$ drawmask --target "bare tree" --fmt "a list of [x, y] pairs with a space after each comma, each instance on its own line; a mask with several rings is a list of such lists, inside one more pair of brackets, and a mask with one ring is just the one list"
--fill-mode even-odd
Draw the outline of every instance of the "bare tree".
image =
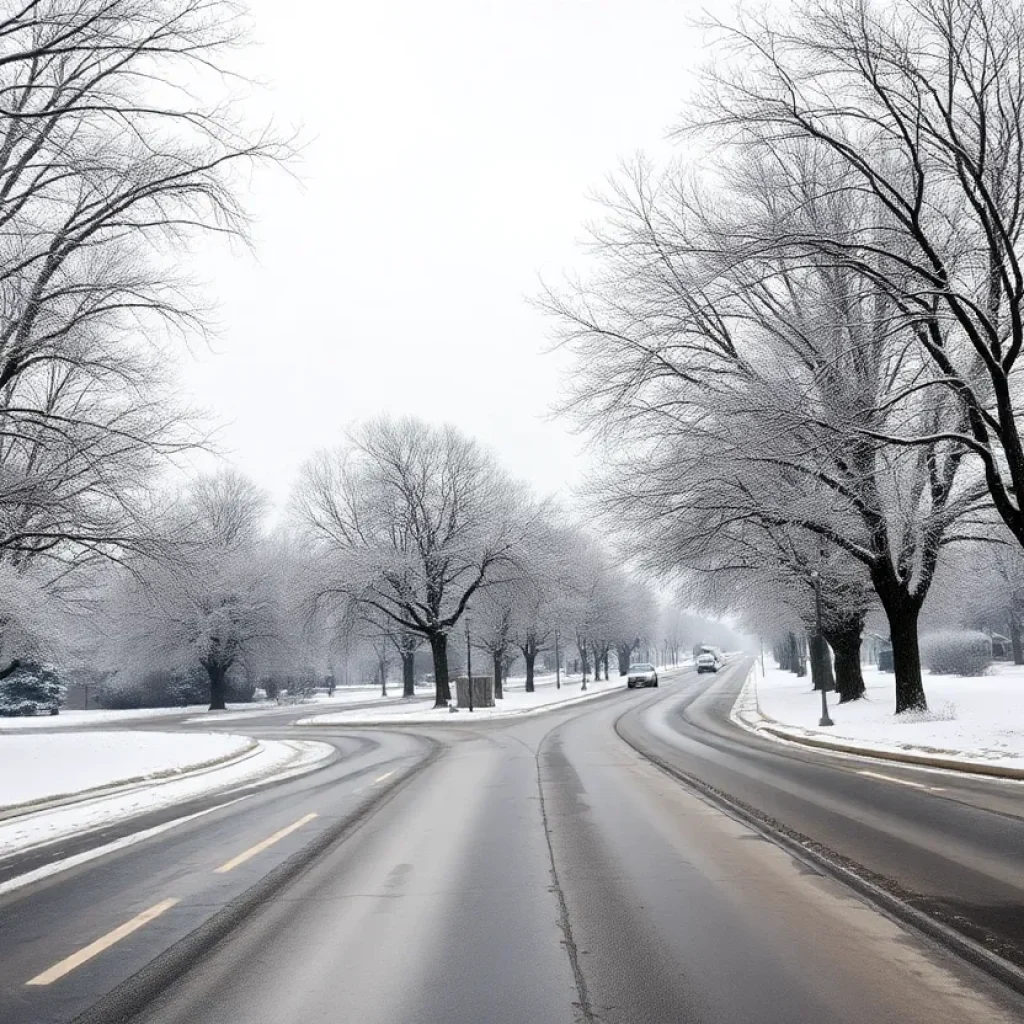
[[[774, 249], [754, 250], [741, 239], [750, 222], [780, 232], [775, 212], [778, 196], [803, 195], [802, 219], [835, 233], [856, 232], [864, 210], [842, 198], [817, 201], [807, 190], [827, 171], [797, 149], [782, 172], [755, 161], [735, 168], [736, 190], [747, 198], [738, 212], [693, 190], [686, 179], [672, 173], [659, 183], [641, 163], [612, 190], [606, 223], [595, 236], [603, 260], [596, 278], [569, 296], [549, 295], [546, 304], [561, 323], [561, 338], [582, 357], [570, 409], [605, 447], [606, 474], [598, 488], [607, 517], [632, 538], [636, 554], [650, 569], [667, 574], [700, 558], [710, 536], [741, 521], [808, 534], [864, 563], [888, 617], [894, 645], [898, 710], [925, 706], [917, 641], [917, 619], [942, 546], [956, 538], [952, 527], [975, 512], [985, 493], [965, 467], [965, 448], [944, 435], [962, 414], [947, 392], [913, 386], [931, 378], [931, 364], [914, 349], [914, 328], [903, 322], [890, 296], [862, 275], [817, 257], [793, 263]], [[929, 423], [933, 441], [910, 449], [890, 442], [887, 436], [915, 423]]]
[[809, 181], [799, 203], [847, 197], [870, 212], [851, 232], [826, 231], [795, 214], [794, 195], [778, 197], [777, 214], [788, 230], [766, 237], [757, 223], [744, 236], [751, 249], [783, 252], [788, 259], [822, 258], [861, 277], [883, 296], [935, 371], [923, 379], [905, 381], [904, 396], [923, 389], [942, 395], [960, 414], [953, 424], [916, 420], [867, 430], [868, 435], [898, 445], [957, 444], [980, 461], [991, 500], [1015, 537], [1024, 544], [1024, 452], [1019, 429], [1016, 371], [1024, 339], [1024, 273], [1020, 244], [1024, 213], [1024, 119], [1024, 14], [1014, 0], [921, 0], [893, 3], [847, 0], [827, 4], [804, 0], [783, 17], [742, 16], [734, 26], [719, 26], [734, 60], [711, 74], [692, 123], [737, 154], [756, 154], [766, 161], [784, 162], [783, 153], [798, 139], [820, 163], [842, 170]]
[[[244, 235], [245, 217], [239, 198], [253, 164], [279, 159], [287, 150], [268, 129], [245, 130], [238, 115], [238, 97], [225, 95], [225, 83], [232, 82], [227, 53], [244, 39], [244, 17], [232, 0], [36, 0], [0, 4], [0, 521], [0, 564], [50, 580], [51, 593], [98, 558], [121, 559], [130, 551], [152, 550], [151, 510], [146, 501], [154, 471], [167, 468], [167, 457], [201, 441], [173, 396], [172, 339], [203, 334], [207, 317], [197, 291], [181, 273], [182, 255], [197, 236]], [[199, 95], [223, 97], [205, 103]]]
[[416, 420], [376, 419], [351, 431], [347, 446], [318, 454], [304, 469], [293, 504], [296, 523], [316, 555], [317, 575], [315, 586], [319, 601], [355, 601], [391, 620], [399, 630], [421, 636], [430, 644], [434, 660], [436, 705], [443, 706], [450, 699], [447, 638], [473, 596], [483, 585], [500, 582], [513, 568], [514, 556], [533, 516], [523, 493], [478, 445], [451, 427], [433, 427]]

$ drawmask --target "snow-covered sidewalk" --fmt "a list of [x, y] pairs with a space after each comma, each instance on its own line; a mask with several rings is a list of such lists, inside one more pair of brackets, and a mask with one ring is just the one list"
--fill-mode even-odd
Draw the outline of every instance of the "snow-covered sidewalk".
[[833, 727], [820, 727], [820, 694], [811, 689], [810, 677], [798, 678], [791, 673], [769, 666], [763, 676], [757, 662], [733, 710], [733, 719], [742, 725], [776, 737], [832, 743], [869, 755], [892, 755], [921, 763], [948, 762], [947, 766], [980, 767], [1024, 776], [1024, 669], [1001, 665], [982, 677], [959, 677], [925, 674], [924, 684], [929, 706], [928, 713], [895, 715], [894, 677], [865, 665], [866, 699], [839, 706], [836, 693], [827, 695]]
[[179, 774], [231, 759], [256, 748], [256, 742], [248, 737], [230, 734], [135, 732], [90, 732], [0, 736], [0, 812], [8, 811], [13, 806], [73, 795], [111, 785]]
[[[311, 726], [369, 724], [428, 723], [455, 724], [466, 721], [535, 714], [592, 699], [614, 690], [624, 690], [626, 686], [625, 678], [612, 673], [610, 680], [588, 681], [586, 691], [582, 690], [581, 676], [563, 677], [561, 688], [556, 687], [554, 675], [536, 676], [534, 693], [525, 692], [525, 679], [511, 678], [504, 688], [505, 696], [492, 708], [475, 709], [472, 715], [464, 708], [453, 714], [446, 708], [433, 708], [433, 698], [411, 700], [372, 709], [364, 709], [332, 714], [320, 714], [300, 720], [297, 724]], [[663, 677], [669, 677], [672, 670], [660, 670]]]

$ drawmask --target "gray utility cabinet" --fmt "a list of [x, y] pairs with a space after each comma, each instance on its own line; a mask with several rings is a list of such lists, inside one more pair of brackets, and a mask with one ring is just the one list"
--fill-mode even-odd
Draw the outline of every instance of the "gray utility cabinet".
[[[489, 676], [475, 676], [473, 680], [473, 702], [474, 708], [486, 708], [495, 707], [494, 687], [493, 678]], [[466, 677], [458, 677], [456, 680], [457, 706], [463, 708], [469, 708], [469, 694], [468, 681]]]

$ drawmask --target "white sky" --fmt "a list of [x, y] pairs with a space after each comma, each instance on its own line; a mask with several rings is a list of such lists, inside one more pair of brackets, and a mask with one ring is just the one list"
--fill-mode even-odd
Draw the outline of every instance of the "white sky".
[[286, 496], [299, 466], [315, 448], [338, 441], [344, 424], [385, 410], [453, 422], [494, 448], [508, 469], [548, 494], [575, 482], [586, 465], [565, 423], [549, 419], [566, 361], [543, 353], [549, 325], [525, 300], [537, 292], [538, 274], [553, 281], [576, 265], [584, 221], [596, 212], [587, 197], [624, 156], [666, 152], [665, 133], [682, 108], [694, 62], [702, 59], [701, 34], [689, 24], [701, 11], [697, 0], [387, 0], [360, 3], [298, 2], [251, 0], [258, 46], [245, 60], [271, 88], [266, 99], [283, 125], [301, 123], [306, 144], [297, 184], [284, 173], [261, 174], [251, 196], [257, 255], [226, 251], [201, 263], [224, 328], [213, 353], [202, 352], [185, 372], [195, 399], [227, 424], [220, 439], [232, 460], [280, 500]]

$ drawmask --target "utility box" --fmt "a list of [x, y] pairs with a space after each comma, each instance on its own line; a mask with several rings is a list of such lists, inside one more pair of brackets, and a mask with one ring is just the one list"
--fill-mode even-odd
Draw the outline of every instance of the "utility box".
[[[486, 708], [495, 707], [494, 687], [493, 678], [489, 676], [478, 676], [473, 678], [473, 708]], [[456, 681], [457, 703], [458, 708], [469, 708], [469, 683], [467, 677], [458, 677]]]

